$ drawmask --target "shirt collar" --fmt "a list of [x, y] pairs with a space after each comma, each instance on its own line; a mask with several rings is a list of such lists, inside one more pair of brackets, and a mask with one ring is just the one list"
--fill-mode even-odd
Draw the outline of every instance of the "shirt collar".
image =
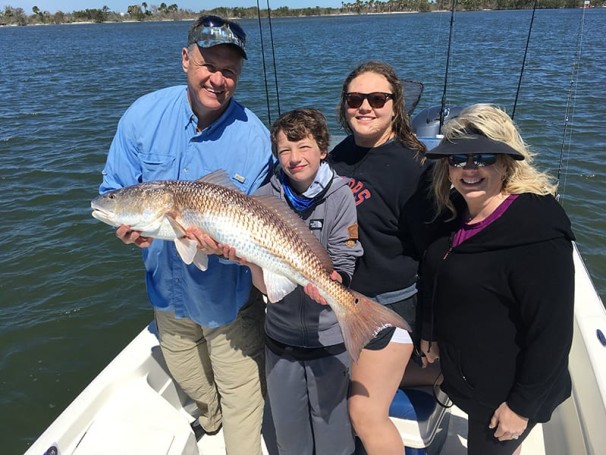
[[[214, 130], [225, 122], [230, 118], [231, 114], [235, 108], [235, 101], [232, 97], [229, 101], [227, 108], [218, 119], [217, 119], [202, 131], [195, 134], [210, 134]], [[193, 111], [189, 102], [187, 95], [187, 88], [184, 93], [184, 99], [186, 116], [186, 120], [185, 127], [191, 126], [195, 131], [197, 127], [198, 119], [196, 115]]]

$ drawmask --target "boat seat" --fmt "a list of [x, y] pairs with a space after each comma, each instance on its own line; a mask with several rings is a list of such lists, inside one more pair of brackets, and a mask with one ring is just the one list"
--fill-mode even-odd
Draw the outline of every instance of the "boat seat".
[[[449, 409], [437, 403], [434, 397], [432, 386], [421, 386], [419, 387], [402, 388], [398, 390], [390, 407], [389, 412], [390, 417], [401, 434], [406, 450], [406, 455], [431, 455], [439, 453], [446, 439], [450, 414]], [[436, 395], [442, 404], [451, 405], [445, 393], [438, 390]]]

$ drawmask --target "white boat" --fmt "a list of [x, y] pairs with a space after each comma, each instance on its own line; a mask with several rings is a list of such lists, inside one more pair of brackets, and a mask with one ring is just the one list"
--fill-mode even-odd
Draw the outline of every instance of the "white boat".
[[[172, 379], [165, 364], [152, 322], [102, 371], [29, 448], [25, 455], [57, 454], [62, 455], [138, 455], [189, 455], [193, 454], [214, 455], [225, 454], [222, 432], [212, 436], [205, 435], [197, 442], [190, 425], [196, 416], [197, 408]], [[575, 245], [574, 252], [575, 271], [575, 302], [574, 335], [570, 359], [570, 371], [572, 378], [572, 396], [556, 409], [550, 422], [535, 427], [522, 446], [524, 454], [537, 455], [606, 454], [606, 311]], [[420, 421], [410, 417], [392, 416], [410, 453], [417, 453], [457, 455], [466, 453], [466, 415], [456, 407], [444, 408], [435, 405], [431, 391], [426, 387], [399, 392], [395, 400], [408, 401], [407, 394]], [[264, 452], [271, 454], [272, 441], [268, 437]]]

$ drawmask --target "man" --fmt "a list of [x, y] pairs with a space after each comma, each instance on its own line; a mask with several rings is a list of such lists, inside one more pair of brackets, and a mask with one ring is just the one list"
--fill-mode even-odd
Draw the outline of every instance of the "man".
[[[204, 272], [182, 262], [172, 242], [149, 239], [124, 224], [116, 230], [116, 236], [126, 244], [134, 243], [143, 249], [148, 296], [154, 309], [161, 347], [172, 375], [185, 392], [196, 402], [200, 412], [199, 423], [205, 432], [212, 433], [223, 427], [227, 452], [231, 454], [261, 454], [261, 425], [264, 405], [263, 324], [264, 309], [260, 294], [251, 291], [251, 276], [248, 268], [228, 261], [217, 254], [209, 256], [208, 269]], [[268, 131], [256, 116], [233, 99], [246, 54], [245, 49], [246, 35], [238, 24], [215, 16], [202, 15], [189, 29], [187, 48], [182, 49], [182, 67], [187, 76], [187, 85], [166, 88], [146, 95], [135, 101], [121, 118], [109, 152], [100, 193], [145, 181], [173, 179], [196, 180], [218, 169], [224, 169], [235, 185], [249, 195], [267, 180], [273, 163]]]

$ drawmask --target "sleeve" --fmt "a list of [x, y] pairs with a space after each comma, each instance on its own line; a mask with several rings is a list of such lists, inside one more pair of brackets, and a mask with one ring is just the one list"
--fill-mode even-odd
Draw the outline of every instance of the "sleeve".
[[128, 110], [119, 122], [116, 133], [111, 144], [103, 172], [103, 179], [98, 192], [102, 194], [108, 191], [136, 184], [141, 182], [142, 174], [142, 169], [140, 164], [133, 126], [129, 119]]
[[521, 362], [516, 377], [516, 382], [507, 400], [509, 407], [519, 415], [532, 419], [537, 415], [546, 398], [550, 395], [553, 384], [562, 384], [558, 380], [562, 374], [567, 374], [568, 357], [572, 342], [574, 309], [574, 268], [571, 242], [563, 237], [538, 244], [532, 248], [527, 247], [526, 255], [518, 261], [510, 279], [514, 296], [520, 304], [521, 319], [526, 331], [524, 338]]
[[263, 126], [263, 131], [255, 135], [248, 144], [250, 153], [253, 154], [260, 154], [262, 161], [259, 166], [255, 166], [258, 170], [250, 187], [249, 194], [254, 194], [257, 189], [268, 183], [273, 173], [274, 168], [276, 164], [276, 159], [272, 153], [271, 144], [269, 137], [269, 132]]
[[429, 251], [426, 251], [421, 260], [419, 267], [418, 279], [417, 286], [418, 290], [417, 297], [417, 328], [421, 338], [428, 341], [437, 341], [434, 333], [433, 300], [435, 281], [437, 278], [437, 270], [433, 270], [430, 266], [429, 255]]
[[415, 260], [419, 261], [425, 250], [433, 240], [437, 238], [439, 225], [443, 224], [442, 219], [436, 220], [433, 199], [431, 195], [431, 167], [427, 167], [419, 177], [418, 184], [414, 192], [401, 210], [403, 218], [399, 224], [406, 228], [401, 234], [403, 238], [407, 239], [411, 249], [410, 254]]
[[349, 277], [344, 280], [344, 284], [348, 284], [353, 274], [355, 267], [357, 258], [363, 255], [363, 249], [358, 237], [357, 214], [353, 194], [346, 185], [338, 192], [333, 195], [341, 199], [334, 205], [333, 220], [331, 227], [327, 248], [328, 253], [332, 260], [335, 270], [340, 273], [344, 273]]

